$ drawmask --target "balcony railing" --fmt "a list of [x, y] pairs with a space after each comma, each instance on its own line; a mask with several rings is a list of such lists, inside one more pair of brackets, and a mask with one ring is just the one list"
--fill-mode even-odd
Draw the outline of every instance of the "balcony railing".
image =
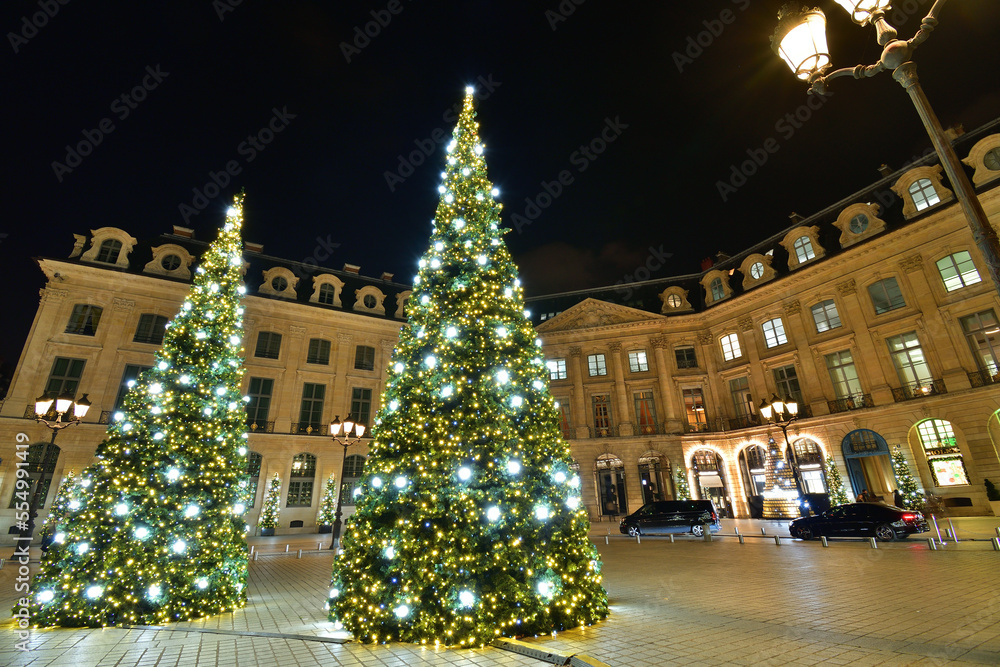
[[157, 332], [159, 333], [147, 334], [136, 334], [133, 339], [133, 342], [140, 343], [158, 345], [163, 345], [164, 332]]
[[857, 394], [853, 394], [849, 396], [828, 401], [829, 411], [832, 414], [858, 409], [875, 407], [871, 395], [866, 393], [861, 393]]
[[895, 402], [899, 402], [921, 398], [938, 394], [943, 394], [947, 391], [943, 380], [939, 379], [913, 383], [892, 389], [893, 397]]
[[615, 437], [618, 435], [616, 426], [598, 427], [594, 427], [590, 427], [591, 437], [598, 438]]
[[662, 425], [655, 423], [640, 423], [635, 426], [636, 435], [650, 435], [663, 433]]
[[967, 373], [972, 388], [976, 388], [986, 386], [997, 383], [1000, 383], [1000, 372], [996, 373], [992, 373], [988, 370], [978, 370]]
[[702, 433], [709, 432], [713, 431], [713, 430], [709, 423], [696, 423], [695, 424], [687, 423], [685, 425], [685, 433]]
[[248, 421], [247, 426], [248, 432], [255, 433], [274, 433], [274, 421]]
[[760, 420], [758, 415], [754, 414], [742, 415], [735, 417], [726, 418], [726, 425], [724, 430], [735, 430], [749, 428], [760, 425]]
[[291, 423], [290, 434], [302, 435], [321, 436], [327, 435], [327, 430], [324, 425], [316, 423]]

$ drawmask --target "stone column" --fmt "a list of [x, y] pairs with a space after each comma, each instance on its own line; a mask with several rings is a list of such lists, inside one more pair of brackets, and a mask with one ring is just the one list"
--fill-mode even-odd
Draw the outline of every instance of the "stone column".
[[786, 332], [796, 349], [793, 359], [797, 366], [797, 375], [804, 400], [808, 402], [813, 414], [818, 415], [828, 414], [829, 410], [821, 378], [827, 375], [825, 366], [820, 367], [813, 358], [808, 342], [808, 327], [812, 323], [806, 323], [799, 300], [783, 303], [785, 318]]
[[572, 346], [570, 350], [571, 362], [569, 371], [572, 375], [573, 389], [571, 400], [572, 411], [571, 418], [575, 425], [576, 439], [588, 439], [590, 434], [589, 425], [589, 418], [586, 410], [583, 380], [582, 351], [580, 347]]
[[624, 437], [632, 436], [634, 431], [629, 404], [628, 390], [625, 383], [621, 356], [622, 354], [622, 343], [612, 341], [609, 345], [614, 381], [614, 392], [616, 400], [618, 435]]
[[748, 407], [748, 414], [756, 414], [755, 410], [760, 398], [765, 399], [769, 397], [766, 380], [761, 374], [762, 368], [756, 340], [754, 322], [750, 316], [739, 319], [738, 324], [743, 336], [748, 360], [750, 364], [749, 387], [752, 397], [755, 401], [755, 405]]
[[338, 333], [337, 340], [336, 364], [334, 370], [333, 394], [330, 401], [334, 407], [333, 415], [340, 415], [342, 420], [347, 418], [347, 413], [350, 409], [350, 398], [347, 386], [347, 377], [349, 369], [353, 368], [353, 358], [354, 350], [352, 334]]
[[702, 387], [702, 392], [708, 427], [713, 431], [717, 429], [718, 420], [722, 417], [722, 409], [723, 403], [716, 390], [718, 371], [714, 347], [714, 336], [709, 330], [698, 333], [697, 339], [700, 347], [696, 352], [704, 362], [707, 376], [707, 380]]
[[649, 338], [654, 352], [654, 362], [663, 408], [665, 412], [664, 418], [665, 432], [670, 433], [684, 432], [685, 419], [678, 392], [674, 390], [670, 383], [671, 369], [666, 352], [669, 348], [669, 341], [667, 337], [662, 335]]
[[[841, 314], [842, 322], [850, 321], [853, 332], [852, 341], [856, 347], [854, 351], [854, 362], [859, 378], [863, 379], [863, 386], [869, 386], [873, 401], [877, 405], [893, 403], [893, 397], [891, 388], [887, 380], [896, 376], [886, 349], [878, 350], [875, 343], [884, 345], [868, 327], [867, 321], [857, 293], [856, 280], [850, 279], [836, 285], [846, 312]], [[850, 315], [846, 319], [843, 315]]]

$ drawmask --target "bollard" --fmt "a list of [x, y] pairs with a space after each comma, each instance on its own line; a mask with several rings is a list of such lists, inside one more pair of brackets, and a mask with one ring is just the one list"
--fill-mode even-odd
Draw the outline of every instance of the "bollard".
[[297, 558], [300, 559], [302, 558], [303, 549], [299, 549], [297, 554]]
[[317, 548], [316, 546], [317, 551], [321, 550], [321, 542], [317, 542]]
[[712, 534], [710, 529], [710, 525], [706, 523], [707, 524], [703, 524], [703, 540], [706, 542], [712, 542], [713, 540]]
[[937, 550], [937, 545], [933, 537], [929, 537], [927, 538], [928, 548], [931, 550]]
[[870, 539], [869, 537], [870, 544], [872, 549], [877, 549], [878, 547], [876, 538], [872, 537]]
[[996, 532], [998, 537], [1000, 537], [1000, 526], [996, 527]]
[[952, 522], [952, 518], [949, 518], [948, 521], [951, 528], [951, 536], [955, 543], [961, 542], [957, 536], [957, 532]]
[[735, 534], [739, 535], [740, 533], [738, 526], [734, 526], [734, 530]]
[[936, 518], [933, 514], [931, 516], [935, 531], [937, 534], [937, 539], [938, 543], [943, 545], [944, 543], [941, 537], [940, 529], [937, 523]]
[[741, 544], [745, 544], [745, 540], [744, 535], [737, 533], [740, 545]]
[[821, 536], [821, 540], [823, 548], [824, 547], [829, 547], [829, 545], [828, 540], [826, 536]]
[[[6, 559], [2, 558], [0, 558], [0, 569], [3, 569], [5, 562]], [[1000, 530], [999, 528], [998, 530]]]
[[254, 561], [256, 561], [258, 560], [259, 552], [255, 552], [253, 558]]
[[1000, 537], [996, 537], [998, 538], [992, 538], [991, 541], [993, 548], [994, 551], [1000, 551]]
[[766, 535], [766, 528], [762, 527], [761, 530], [761, 535]]
[[637, 544], [641, 544], [641, 535], [637, 534], [636, 537]]
[[672, 533], [669, 536], [671, 544], [672, 543], [674, 543], [674, 536]]
[[250, 551], [251, 555], [253, 554], [255, 550], [255, 546], [253, 545], [250, 546]]
[[288, 553], [289, 551], [290, 545], [288, 544], [286, 544], [285, 553]]
[[949, 540], [953, 540], [953, 535], [950, 529], [946, 528], [945, 531], [945, 538], [946, 536]]
[[775, 534], [774, 539], [776, 546], [780, 546], [781, 544], [780, 540], [780, 536], [776, 535]]
[[605, 536], [605, 542], [607, 546], [609, 543], [609, 536]]

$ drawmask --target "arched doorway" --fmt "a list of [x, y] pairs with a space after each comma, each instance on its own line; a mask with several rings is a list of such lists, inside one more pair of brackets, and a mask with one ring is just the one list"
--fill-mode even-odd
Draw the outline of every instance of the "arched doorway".
[[818, 443], [809, 438], [799, 438], [792, 444], [795, 456], [793, 460], [797, 463], [797, 471], [800, 487], [809, 509], [816, 513], [821, 513], [831, 508], [824, 468], [824, 454]]
[[649, 451], [638, 459], [638, 469], [643, 501], [643, 505], [658, 500], [665, 500], [674, 498], [671, 486], [672, 473], [669, 461], [656, 452]]
[[721, 516], [728, 517], [732, 515], [728, 500], [728, 494], [723, 473], [724, 465], [721, 456], [713, 450], [703, 449], [695, 452], [693, 458], [693, 465], [701, 499], [709, 499], [713, 501]]
[[842, 447], [854, 496], [866, 489], [877, 497], [891, 499], [895, 483], [895, 477], [892, 469], [888, 445], [884, 438], [876, 432], [866, 429], [858, 429], [847, 434], [843, 440]]
[[599, 456], [595, 462], [595, 475], [597, 482], [599, 513], [604, 516], [616, 516], [628, 513], [626, 493], [624, 465], [621, 459], [613, 454], [607, 453]]
[[762, 518], [763, 514], [765, 481], [766, 481], [765, 472], [767, 454], [765, 448], [758, 444], [751, 444], [739, 453], [739, 464], [742, 475], [744, 490], [747, 500], [750, 518]]

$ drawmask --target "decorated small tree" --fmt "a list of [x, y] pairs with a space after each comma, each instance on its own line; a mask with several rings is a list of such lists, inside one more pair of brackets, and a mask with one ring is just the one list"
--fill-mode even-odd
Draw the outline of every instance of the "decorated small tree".
[[687, 470], [683, 467], [677, 467], [675, 471], [675, 485], [677, 497], [678, 500], [687, 500], [691, 499], [691, 493], [687, 475]]
[[336, 491], [337, 491], [335, 474], [331, 473], [328, 478], [320, 504], [317, 520], [318, 525], [323, 526], [332, 526], [335, 518], [335, 514], [337, 503]]
[[502, 239], [498, 193], [488, 180], [470, 89], [447, 150], [447, 160], [428, 250], [420, 261], [407, 316], [387, 378], [356, 505], [334, 565], [330, 601], [330, 619], [342, 623], [360, 640], [370, 642], [400, 641], [480, 647], [501, 636], [544, 634], [594, 623], [608, 614], [597, 551], [588, 537], [589, 522], [569, 448], [561, 433], [561, 418], [548, 387], [548, 374], [535, 333], [526, 311], [517, 270]]
[[825, 475], [830, 502], [831, 506], [838, 506], [849, 502], [843, 481], [836, 464], [832, 457], [828, 456], [824, 460]]
[[201, 255], [190, 289], [179, 311], [166, 327], [162, 348], [156, 353], [153, 366], [141, 374], [126, 394], [122, 408], [113, 415], [105, 440], [98, 445], [94, 461], [80, 476], [85, 493], [75, 494], [56, 521], [54, 538], [32, 583], [31, 621], [40, 626], [152, 625], [230, 611], [245, 604], [247, 568], [244, 511], [238, 486], [247, 466], [245, 420], [241, 388], [243, 354], [242, 197], [238, 195], [217, 238]]
[[281, 492], [281, 484], [279, 475], [275, 473], [267, 488], [264, 498], [258, 522], [259, 527], [262, 529], [262, 535], [264, 530], [269, 531], [265, 534], [273, 534], [274, 529], [278, 527], [280, 510]]
[[51, 504], [49, 512], [41, 528], [42, 535], [49, 535], [70, 509], [70, 504], [79, 490], [75, 477], [75, 473], [71, 470], [63, 479], [55, 498]]
[[899, 491], [902, 497], [902, 504], [904, 509], [917, 510], [922, 507], [924, 499], [920, 493], [917, 485], [899, 445], [895, 445], [891, 457], [893, 469], [897, 482]]

